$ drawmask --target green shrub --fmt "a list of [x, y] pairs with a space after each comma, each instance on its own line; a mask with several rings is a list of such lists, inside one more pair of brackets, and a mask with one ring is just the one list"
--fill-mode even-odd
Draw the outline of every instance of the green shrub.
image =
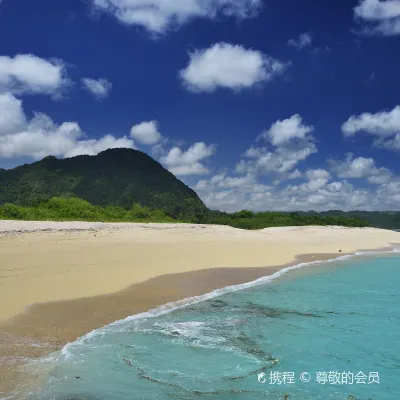
[[116, 222], [172, 222], [212, 224], [227, 225], [242, 229], [262, 229], [267, 227], [284, 226], [327, 225], [358, 226], [356, 227], [369, 226], [368, 222], [358, 218], [350, 218], [331, 216], [323, 216], [292, 213], [266, 212], [253, 213], [252, 211], [244, 210], [231, 214], [218, 211], [210, 211], [203, 213], [180, 214], [180, 218], [174, 218], [171, 214], [158, 209], [157, 210], [142, 206], [138, 203], [133, 203], [128, 210], [118, 206], [112, 206], [102, 207], [93, 205], [87, 201], [76, 197], [54, 197], [50, 199], [37, 198], [28, 206], [23, 206], [7, 203], [0, 207], [0, 219], [41, 220], [56, 220], [61, 221], [70, 220]]
[[7, 203], [1, 207], [1, 216], [5, 219], [26, 219], [27, 215], [27, 213], [24, 207], [13, 204]]

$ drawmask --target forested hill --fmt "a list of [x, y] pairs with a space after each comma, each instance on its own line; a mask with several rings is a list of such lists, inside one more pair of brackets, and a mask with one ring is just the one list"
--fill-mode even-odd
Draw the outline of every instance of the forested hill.
[[326, 217], [335, 217], [358, 218], [369, 222], [371, 226], [379, 228], [391, 229], [395, 229], [400, 230], [400, 211], [376, 211], [372, 212], [366, 211], [350, 211], [346, 212], [339, 210], [329, 210], [331, 211], [319, 212], [311, 211], [298, 214], [302, 214]]
[[106, 150], [95, 156], [85, 155], [62, 159], [50, 156], [31, 164], [27, 164], [8, 170], [0, 169], [0, 204], [11, 203], [21, 205], [33, 205], [39, 201], [47, 200], [53, 197], [78, 197], [86, 200], [95, 205], [104, 207], [109, 205], [125, 207], [131, 207], [133, 203], [139, 203], [152, 209], [159, 209], [175, 217], [181, 216], [200, 215], [209, 211], [196, 193], [156, 161], [146, 154], [137, 150], [121, 148]]
[[[27, 164], [8, 170], [0, 169], [0, 218], [35, 219], [53, 219], [124, 220], [142, 220], [146, 214], [157, 220], [172, 218], [184, 222], [224, 224], [247, 229], [258, 229], [270, 226], [301, 225], [322, 225], [371, 226], [390, 229], [400, 229], [400, 212], [373, 212], [357, 211], [345, 212], [336, 210], [318, 213], [314, 211], [285, 213], [268, 212], [254, 213], [250, 211], [242, 211], [232, 214], [209, 210], [195, 192], [187, 186], [159, 163], [146, 154], [137, 150], [120, 148], [107, 150], [95, 156], [86, 155], [63, 159], [50, 156], [31, 164]], [[62, 198], [81, 198], [89, 203], [71, 200], [66, 202]], [[152, 215], [150, 210], [158, 210], [164, 213]], [[122, 209], [107, 209], [110, 205]], [[104, 209], [95, 208], [97, 205]]]

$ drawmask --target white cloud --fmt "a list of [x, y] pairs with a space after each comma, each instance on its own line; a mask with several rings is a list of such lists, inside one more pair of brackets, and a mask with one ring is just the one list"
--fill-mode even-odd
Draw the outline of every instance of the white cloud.
[[0, 136], [15, 132], [19, 129], [25, 125], [25, 116], [22, 107], [22, 102], [9, 93], [0, 94]]
[[298, 179], [302, 177], [303, 177], [303, 176], [302, 172], [298, 169], [295, 170], [289, 174], [287, 178], [290, 179]]
[[318, 178], [314, 179], [313, 179], [306, 183], [300, 186], [301, 189], [307, 188], [305, 189], [310, 192], [314, 192], [320, 189], [324, 188], [328, 181], [328, 179]]
[[[351, 210], [358, 209], [400, 209], [399, 205], [394, 202], [396, 194], [392, 194], [390, 199], [386, 195], [386, 201], [379, 203], [373, 199], [378, 193], [368, 189], [358, 189], [346, 181], [336, 181], [329, 183], [327, 179], [318, 178], [299, 185], [287, 185], [282, 188], [275, 186], [258, 183], [244, 184], [234, 188], [226, 188], [212, 182], [213, 178], [209, 180], [202, 180], [194, 187], [209, 208], [232, 212], [243, 209], [248, 209], [256, 211], [306, 211], [312, 209], [318, 211], [333, 209]], [[388, 193], [388, 188], [380, 187], [382, 194], [379, 198], [383, 199], [383, 193]]]
[[362, 22], [366, 23], [362, 33], [389, 36], [400, 34], [400, 0], [360, 0], [358, 5], [354, 9], [354, 15], [357, 20], [362, 23]]
[[76, 122], [65, 122], [59, 125], [53, 122], [49, 116], [41, 113], [36, 113], [32, 119], [28, 121], [22, 110], [22, 103], [10, 94], [4, 94], [0, 96], [0, 104], [6, 104], [8, 108], [11, 112], [7, 114], [6, 118], [0, 122], [0, 158], [9, 158], [21, 156], [31, 157], [33, 159], [40, 159], [49, 155], [64, 157], [71, 157], [76, 155], [85, 154], [94, 155], [109, 148], [122, 147], [134, 148], [134, 141], [126, 137], [116, 138], [111, 135], [107, 135], [99, 139], [86, 139], [84, 133]]
[[[272, 127], [287, 126], [299, 128], [300, 133], [294, 129], [282, 129], [285, 134], [280, 135], [273, 129], [269, 129], [258, 137], [265, 143], [250, 147], [243, 155], [232, 174], [226, 172], [215, 175], [209, 179], [202, 179], [194, 187], [203, 201], [211, 208], [231, 212], [243, 209], [258, 211], [303, 211], [312, 210], [320, 211], [333, 209], [350, 210], [400, 210], [400, 180], [394, 176], [389, 169], [376, 166], [374, 160], [360, 157], [354, 158], [352, 154], [348, 155], [345, 161], [328, 161], [329, 170], [320, 168], [306, 170], [304, 174], [298, 169], [294, 169], [296, 165], [317, 151], [311, 132], [311, 127], [304, 124], [300, 117], [294, 116], [283, 121], [277, 121]], [[362, 178], [373, 186], [358, 187], [347, 180]], [[302, 183], [296, 184], [290, 183], [292, 179], [303, 179]], [[335, 181], [331, 173], [337, 176]]]
[[331, 174], [327, 170], [321, 169], [311, 169], [306, 171], [306, 177], [309, 181], [295, 187], [301, 191], [311, 193], [316, 191], [325, 187], [331, 178]]
[[353, 154], [349, 153], [344, 161], [330, 160], [329, 159], [328, 164], [331, 170], [336, 173], [339, 178], [354, 179], [359, 179], [363, 178], [367, 179], [369, 183], [376, 184], [381, 184], [389, 182], [392, 177], [392, 173], [389, 169], [382, 167], [378, 168], [372, 158], [367, 158], [361, 157], [353, 158]]
[[0, 92], [12, 92], [17, 94], [26, 93], [39, 94], [39, 93], [55, 95], [59, 95], [61, 90], [69, 83], [66, 77], [65, 65], [59, 61], [49, 61], [30, 54], [19, 54], [14, 57], [0, 56]]
[[267, 192], [275, 190], [272, 186], [257, 183], [255, 177], [251, 175], [230, 177], [224, 173], [213, 176], [210, 180], [201, 180], [196, 184], [194, 188], [206, 204], [213, 209], [220, 209], [226, 211], [236, 211], [240, 209], [245, 209], [252, 208], [252, 200], [264, 198]]
[[189, 21], [196, 18], [216, 19], [221, 16], [230, 17], [234, 17], [240, 19], [248, 18], [256, 15], [262, 6], [262, 0], [92, 0], [93, 5], [97, 8], [111, 14], [121, 22], [127, 25], [140, 26], [155, 34], [165, 33], [171, 29], [180, 27]]
[[157, 121], [153, 121], [143, 122], [139, 124], [132, 126], [130, 133], [131, 137], [136, 140], [140, 143], [146, 145], [155, 145], [161, 141], [162, 137], [161, 133], [159, 132], [158, 127]]
[[112, 83], [108, 80], [104, 78], [95, 79], [87, 78], [82, 78], [82, 83], [83, 87], [99, 100], [100, 100], [104, 99], [108, 97], [112, 88]]
[[227, 189], [234, 189], [246, 187], [255, 183], [255, 176], [250, 175], [231, 177], [225, 175], [227, 174], [223, 173], [214, 176], [209, 180], [201, 180], [196, 184], [195, 189], [203, 190], [212, 188]]
[[318, 152], [315, 144], [310, 141], [304, 141], [297, 145], [281, 147], [271, 151], [267, 150], [261, 153], [259, 158], [247, 160], [243, 159], [236, 165], [236, 171], [240, 173], [250, 173], [257, 174], [276, 173], [281, 174], [288, 173], [301, 161], [305, 160], [312, 154]]
[[[257, 139], [266, 142], [267, 146], [252, 146], [244, 153], [243, 158], [236, 166], [237, 173], [266, 174], [272, 173], [279, 174], [289, 174], [298, 163], [306, 159], [312, 154], [317, 152], [317, 148], [314, 142], [314, 138], [308, 134], [313, 131], [313, 127], [303, 124], [302, 119], [298, 114], [282, 121], [279, 120], [271, 125], [270, 129], [263, 132]], [[271, 149], [270, 145], [276, 147]]]
[[211, 92], [220, 87], [235, 90], [240, 90], [251, 87], [258, 83], [270, 81], [277, 76], [283, 73], [287, 65], [259, 51], [243, 48], [245, 47], [222, 42], [217, 43], [206, 49], [196, 50], [190, 54], [190, 60], [188, 66], [184, 69], [180, 71], [180, 76], [187, 88], [192, 91], [198, 92], [202, 91]]
[[360, 131], [364, 131], [373, 135], [386, 136], [390, 136], [400, 132], [400, 106], [396, 106], [394, 109], [388, 112], [384, 111], [373, 114], [371, 113], [364, 113], [358, 116], [351, 116], [342, 126], [343, 133], [347, 136], [351, 136]]
[[[397, 178], [394, 182], [379, 185], [376, 189], [368, 188], [357, 188], [346, 180], [330, 182], [326, 179], [318, 178], [299, 185], [288, 185], [281, 187], [254, 182], [249, 184], [244, 184], [231, 188], [225, 186], [224, 184], [220, 185], [221, 176], [216, 181], [214, 177], [209, 180], [201, 180], [194, 188], [209, 208], [232, 212], [244, 209], [249, 209], [255, 211], [301, 211], [314, 210], [319, 211], [339, 209], [346, 211], [358, 209], [363, 210], [400, 210], [400, 182]], [[222, 183], [229, 177], [223, 174]]]
[[270, 129], [265, 132], [260, 136], [270, 140], [273, 145], [278, 146], [285, 144], [296, 138], [301, 139], [305, 139], [308, 133], [310, 133], [315, 129], [311, 126], [303, 125], [302, 118], [297, 114], [289, 118], [284, 120], [279, 120], [271, 125]]
[[117, 138], [110, 134], [104, 136], [99, 139], [94, 139], [82, 140], [76, 141], [70, 149], [64, 153], [64, 157], [73, 157], [73, 156], [86, 154], [87, 155], [95, 155], [101, 152], [111, 148], [135, 148], [134, 142], [125, 136]]
[[178, 146], [171, 148], [166, 155], [161, 157], [161, 163], [165, 165], [167, 169], [175, 175], [200, 175], [209, 173], [209, 169], [203, 164], [203, 161], [211, 156], [215, 153], [215, 145], [207, 145], [203, 142], [198, 142], [191, 145], [187, 151], [182, 151]]
[[380, 112], [374, 114], [368, 113], [364, 113], [357, 116], [351, 116], [342, 126], [342, 131], [345, 136], [350, 136], [354, 135], [358, 132], [365, 132], [374, 136], [375, 140], [374, 143], [376, 146], [385, 148], [391, 150], [400, 150], [400, 106], [396, 106], [393, 110]]
[[331, 174], [327, 170], [323, 169], [311, 169], [306, 171], [306, 178], [307, 176], [308, 180], [322, 179], [327, 179], [327, 180], [331, 178]]
[[294, 47], [298, 50], [300, 50], [306, 47], [311, 45], [312, 41], [312, 37], [310, 33], [301, 33], [297, 39], [291, 39], [288, 41], [288, 45]]

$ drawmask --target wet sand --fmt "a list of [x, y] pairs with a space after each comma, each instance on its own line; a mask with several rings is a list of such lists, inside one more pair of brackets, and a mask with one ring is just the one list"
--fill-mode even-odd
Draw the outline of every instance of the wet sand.
[[[28, 360], [46, 355], [92, 330], [122, 318], [174, 301], [207, 293], [222, 287], [248, 282], [276, 272], [286, 266], [311, 261], [335, 258], [360, 248], [367, 249], [381, 248], [400, 241], [400, 233], [377, 230], [311, 227], [299, 228], [275, 228], [255, 232], [243, 231], [227, 227], [177, 226], [155, 225], [137, 225], [130, 227], [111, 226], [91, 228], [85, 227], [80, 231], [45, 231], [29, 233], [10, 231], [0, 234], [0, 361], [0, 398], [23, 382], [30, 382], [30, 377], [19, 368]], [[296, 253], [309, 253], [296, 258]]]

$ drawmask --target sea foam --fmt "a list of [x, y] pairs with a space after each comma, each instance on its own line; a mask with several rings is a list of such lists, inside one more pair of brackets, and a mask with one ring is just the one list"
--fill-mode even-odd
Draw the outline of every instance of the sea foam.
[[375, 251], [367, 251], [357, 252], [340, 256], [325, 260], [320, 260], [305, 262], [283, 268], [273, 274], [265, 276], [243, 284], [233, 285], [217, 289], [203, 295], [190, 297], [180, 300], [168, 303], [156, 308], [121, 319], [97, 329], [93, 330], [75, 341], [66, 344], [61, 350], [60, 355], [66, 359], [70, 359], [73, 355], [73, 350], [80, 346], [89, 344], [94, 337], [105, 335], [110, 330], [123, 330], [126, 323], [151, 318], [156, 318], [182, 308], [212, 299], [226, 294], [251, 288], [257, 286], [266, 284], [286, 274], [291, 271], [316, 264], [321, 264], [335, 262], [350, 259], [359, 256], [364, 256], [400, 252], [399, 248], [394, 248], [389, 250]]

